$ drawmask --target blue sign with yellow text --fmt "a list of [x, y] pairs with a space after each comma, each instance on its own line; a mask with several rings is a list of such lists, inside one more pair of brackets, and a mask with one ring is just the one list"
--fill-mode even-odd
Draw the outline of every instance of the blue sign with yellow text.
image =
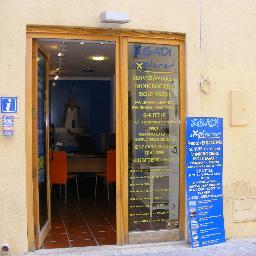
[[186, 188], [187, 206], [188, 222], [189, 226], [190, 240], [192, 247], [200, 247], [218, 243], [225, 242], [225, 236], [223, 212], [222, 172], [223, 168], [223, 119], [215, 117], [188, 117], [186, 121]]

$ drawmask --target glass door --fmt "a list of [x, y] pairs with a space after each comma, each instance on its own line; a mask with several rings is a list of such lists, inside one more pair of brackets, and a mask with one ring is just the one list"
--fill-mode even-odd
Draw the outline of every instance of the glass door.
[[33, 173], [34, 210], [35, 240], [35, 245], [36, 249], [40, 248], [47, 233], [50, 228], [50, 195], [49, 172], [48, 156], [49, 138], [49, 127], [48, 86], [48, 58], [44, 50], [39, 48], [36, 41], [34, 42], [33, 57], [34, 58], [33, 65], [34, 72], [33, 101]]
[[181, 60], [183, 51], [181, 42], [168, 40], [142, 40], [128, 39], [127, 43], [128, 53], [128, 237], [129, 243], [154, 242], [177, 240], [182, 239], [184, 216], [184, 191], [183, 177], [184, 167], [183, 152], [184, 148], [183, 129], [183, 113], [184, 106], [182, 101], [183, 69]]

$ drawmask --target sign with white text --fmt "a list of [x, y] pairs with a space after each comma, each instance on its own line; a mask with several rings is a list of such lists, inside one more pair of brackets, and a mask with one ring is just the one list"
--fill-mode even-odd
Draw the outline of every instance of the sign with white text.
[[223, 118], [207, 117], [188, 117], [186, 121], [186, 185], [187, 209], [190, 239], [192, 247], [200, 247], [218, 243], [225, 242], [225, 236], [223, 212], [222, 172], [223, 166]]
[[3, 135], [6, 136], [10, 136], [14, 135], [14, 116], [3, 115], [2, 117], [2, 121]]

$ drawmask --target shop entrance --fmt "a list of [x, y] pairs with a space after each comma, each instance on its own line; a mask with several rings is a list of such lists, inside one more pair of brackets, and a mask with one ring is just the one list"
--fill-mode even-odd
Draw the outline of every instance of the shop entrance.
[[37, 120], [34, 135], [38, 165], [37, 179], [38, 195], [38, 230], [36, 234], [37, 248], [59, 248], [116, 244], [115, 190], [116, 174], [115, 103], [115, 45], [114, 41], [39, 39], [35, 43], [36, 57], [36, 99], [34, 107]]
[[[96, 29], [57, 28], [30, 26], [27, 30], [27, 97], [31, 96], [32, 101], [27, 100], [27, 112], [32, 114], [27, 120], [28, 199], [28, 234], [30, 250], [42, 248], [57, 248], [78, 246], [169, 241], [184, 239], [184, 128], [185, 106], [184, 75], [184, 36], [154, 32], [122, 31], [111, 31]], [[67, 169], [66, 182], [69, 186], [62, 185], [57, 180], [62, 167]], [[62, 229], [61, 235], [68, 239], [57, 244], [57, 229]], [[115, 170], [110, 178], [106, 173], [108, 168], [113, 169], [114, 164]], [[111, 186], [104, 186], [104, 181]]]

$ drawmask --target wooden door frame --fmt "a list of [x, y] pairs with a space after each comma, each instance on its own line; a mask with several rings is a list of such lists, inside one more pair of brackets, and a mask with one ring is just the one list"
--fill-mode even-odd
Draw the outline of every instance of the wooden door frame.
[[[124, 42], [125, 44], [123, 48], [124, 51], [128, 51], [128, 44], [133, 43], [150, 44], [163, 45], [178, 46], [179, 50], [178, 49], [179, 57], [178, 56], [179, 64], [179, 122], [180, 120], [179, 129], [179, 190], [179, 239], [185, 239], [185, 148], [186, 144], [185, 137], [186, 111], [186, 104], [185, 81], [185, 45], [184, 40], [176, 39], [169, 39], [164, 36], [161, 38], [146, 38], [126, 36]], [[124, 80], [122, 85], [123, 85], [128, 93], [128, 62], [123, 65], [125, 70], [123, 76]], [[129, 61], [126, 52], [125, 60]], [[125, 143], [125, 145], [128, 145], [128, 139]], [[128, 94], [124, 96], [128, 99]], [[124, 210], [128, 213], [128, 208]], [[126, 171], [128, 168], [126, 165]], [[128, 183], [128, 177], [127, 179], [127, 185]]]
[[70, 27], [54, 26], [28, 25], [26, 31], [26, 85], [25, 90], [26, 99], [25, 103], [26, 117], [26, 134], [25, 132], [26, 148], [27, 190], [27, 211], [28, 233], [28, 247], [29, 251], [34, 250], [34, 230], [33, 211], [34, 207], [33, 200], [33, 188], [32, 176], [33, 168], [32, 163], [33, 151], [32, 153], [33, 140], [31, 135], [32, 117], [33, 80], [32, 79], [33, 41], [41, 38], [48, 39], [63, 39], [86, 40], [103, 40], [114, 41], [116, 45], [116, 141], [117, 166], [116, 181], [116, 209], [117, 231], [117, 245], [128, 244], [128, 145], [128, 75], [128, 53], [126, 47], [128, 38], [148, 40], [151, 39], [167, 40], [170, 45], [170, 41], [175, 41], [179, 42], [180, 48], [180, 112], [181, 130], [182, 136], [180, 144], [180, 159], [181, 163], [180, 186], [180, 208], [181, 224], [180, 228], [184, 234], [185, 214], [185, 120], [186, 112], [185, 87], [184, 44], [185, 38], [184, 34], [173, 33], [152, 31], [132, 30], [124, 29], [118, 30], [99, 28]]
[[[32, 124], [30, 128], [26, 133], [26, 137], [30, 143], [29, 137], [31, 134], [32, 138], [32, 148], [31, 152], [32, 164], [32, 172], [30, 177], [32, 177], [33, 208], [33, 215], [30, 213], [28, 213], [33, 220], [33, 247], [40, 248], [47, 233], [50, 228], [51, 224], [51, 207], [50, 200], [49, 167], [49, 149], [47, 145], [49, 145], [49, 78], [48, 80], [49, 72], [48, 64], [49, 62], [49, 57], [47, 53], [43, 48], [39, 46], [38, 42], [34, 40], [28, 42], [28, 45], [32, 46], [32, 56], [30, 53], [31, 63], [29, 66], [32, 72], [31, 77], [32, 77], [31, 96], [31, 115], [28, 117], [26, 114], [27, 121]], [[47, 220], [43, 227], [40, 229], [39, 210], [39, 200], [38, 177], [38, 139], [38, 133], [36, 128], [38, 120], [37, 117], [37, 83], [38, 79], [37, 70], [37, 61], [39, 50], [43, 56], [44, 55], [46, 62], [46, 93], [45, 97], [46, 103], [46, 159], [45, 168], [46, 166], [47, 197]], [[32, 247], [32, 242], [29, 241], [29, 246]], [[28, 153], [30, 148], [26, 148]], [[28, 235], [30, 230], [28, 226]], [[25, 147], [28, 147], [27, 143]], [[31, 207], [30, 205], [27, 206]]]

